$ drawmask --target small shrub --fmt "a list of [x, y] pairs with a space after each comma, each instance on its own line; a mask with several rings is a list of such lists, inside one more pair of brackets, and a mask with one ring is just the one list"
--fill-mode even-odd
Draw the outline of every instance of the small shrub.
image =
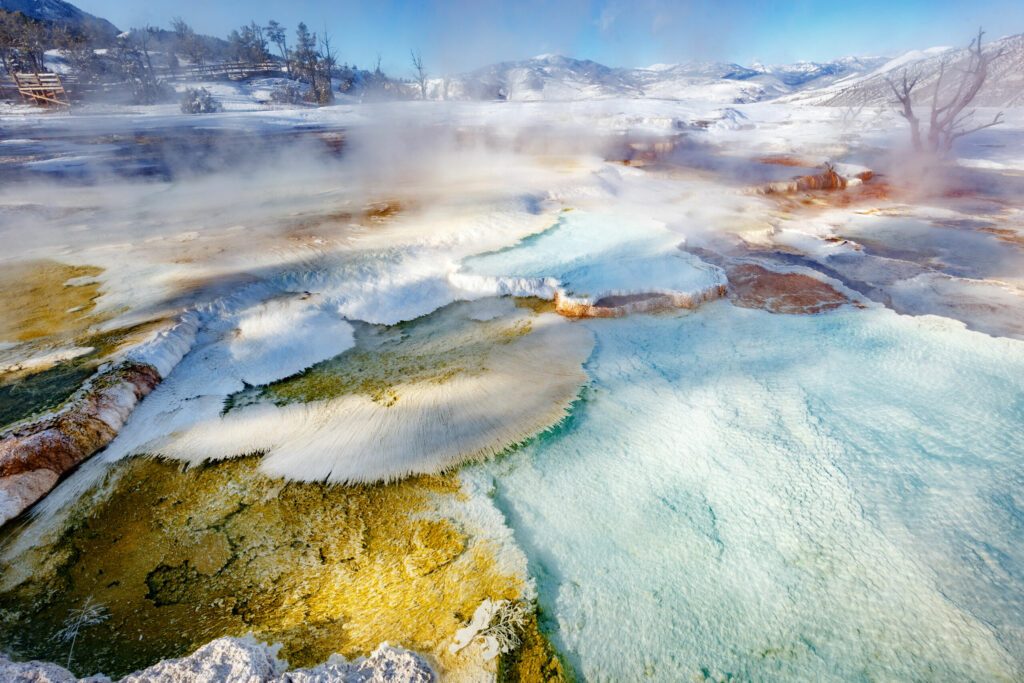
[[299, 83], [292, 81], [286, 81], [275, 86], [270, 92], [270, 100], [275, 103], [282, 104], [300, 104], [304, 102], [305, 96], [302, 88]]
[[185, 92], [181, 100], [181, 112], [187, 114], [201, 114], [218, 112], [222, 110], [222, 106], [207, 89], [203, 88], [194, 89], [189, 87]]

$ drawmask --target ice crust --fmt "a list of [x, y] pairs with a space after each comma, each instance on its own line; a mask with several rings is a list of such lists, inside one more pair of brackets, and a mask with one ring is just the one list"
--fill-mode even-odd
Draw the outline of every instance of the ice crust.
[[669, 230], [662, 222], [633, 215], [612, 213], [606, 214], [574, 211], [562, 216], [558, 223], [542, 233], [525, 239], [513, 247], [496, 252], [463, 260], [463, 269], [451, 277], [454, 282], [469, 288], [473, 284], [480, 288], [495, 287], [495, 292], [551, 298], [556, 291], [567, 298], [592, 304], [604, 296], [654, 293], [696, 295], [726, 284], [721, 270], [680, 249], [684, 241], [682, 236]]
[[[257, 404], [219, 416], [219, 403], [186, 427], [168, 429], [139, 448], [194, 463], [261, 452], [265, 455], [260, 467], [269, 474], [302, 481], [368, 482], [397, 479], [412, 473], [435, 473], [467, 460], [493, 455], [560, 421], [585, 378], [581, 367], [591, 351], [591, 334], [552, 314], [526, 316], [505, 300], [502, 313], [488, 329], [507, 324], [498, 334], [514, 334], [496, 342], [486, 353], [483, 368], [463, 370], [453, 366], [451, 377], [412, 383], [396, 383], [394, 401], [357, 392], [328, 399], [279, 406], [272, 403]], [[449, 343], [468, 346], [479, 343], [475, 310], [489, 303], [485, 301], [459, 308], [472, 322], [460, 324], [467, 329], [459, 334], [459, 313], [441, 318], [442, 323], [457, 330]], [[180, 420], [179, 415], [168, 416], [165, 420]]]
[[235, 335], [228, 344], [228, 351], [236, 372], [242, 381], [251, 385], [264, 384], [299, 371], [319, 361], [336, 355], [353, 345], [353, 327], [337, 314], [308, 302], [317, 298], [312, 295], [287, 296], [258, 304], [240, 313]]
[[965, 331], [960, 323], [933, 317], [908, 318], [882, 309], [845, 309], [822, 316], [779, 316], [718, 302], [691, 317], [641, 317], [588, 323], [598, 339], [588, 370], [595, 383], [567, 427], [512, 458], [485, 466], [495, 479], [496, 497], [531, 559], [539, 584], [541, 606], [554, 620], [553, 636], [587, 680], [632, 680], [642, 671], [654, 679], [930, 680], [1014, 680], [1024, 673], [1024, 596], [1019, 579], [1024, 563], [1019, 527], [1020, 454], [1024, 445], [1024, 343]]

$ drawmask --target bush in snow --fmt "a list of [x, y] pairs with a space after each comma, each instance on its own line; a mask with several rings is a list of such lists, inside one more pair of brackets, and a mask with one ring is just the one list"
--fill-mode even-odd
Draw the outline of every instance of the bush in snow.
[[222, 108], [220, 104], [207, 89], [203, 88], [196, 89], [190, 88], [185, 91], [180, 104], [181, 112], [187, 114], [199, 114], [220, 112]]
[[292, 81], [285, 81], [274, 87], [270, 93], [270, 100], [275, 103], [282, 104], [298, 104], [303, 103], [305, 99], [305, 95], [303, 87], [298, 82]]

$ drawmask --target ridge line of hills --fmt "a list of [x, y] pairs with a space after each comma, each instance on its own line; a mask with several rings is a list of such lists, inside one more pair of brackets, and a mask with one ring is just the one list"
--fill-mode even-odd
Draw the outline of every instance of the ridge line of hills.
[[[659, 99], [700, 99], [721, 105], [769, 100], [835, 106], [885, 106], [893, 99], [886, 79], [907, 69], [921, 75], [917, 96], [922, 99], [930, 97], [943, 59], [955, 66], [967, 56], [964, 48], [936, 48], [908, 52], [896, 57], [844, 57], [826, 62], [800, 62], [784, 65], [743, 65], [727, 62], [694, 61], [677, 64], [658, 64], [643, 68], [611, 67], [589, 60], [556, 55], [542, 55], [528, 59], [500, 62], [444, 79], [431, 78], [428, 94], [437, 99], [569, 100], [626, 97]], [[993, 64], [988, 81], [975, 103], [980, 106], [1024, 106], [1024, 33], [989, 42], [986, 50], [1004, 50], [1003, 56]], [[17, 12], [51, 25], [97, 34], [110, 39], [121, 33], [111, 22], [84, 12], [65, 0], [0, 0], [0, 9]], [[955, 87], [950, 78], [943, 86]]]

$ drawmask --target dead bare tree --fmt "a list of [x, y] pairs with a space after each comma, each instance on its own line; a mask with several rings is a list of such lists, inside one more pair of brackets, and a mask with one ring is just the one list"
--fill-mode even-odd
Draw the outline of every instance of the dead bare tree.
[[427, 73], [424, 67], [421, 54], [410, 49], [410, 54], [415, 72], [415, 77], [421, 92], [421, 99], [427, 100]]
[[913, 107], [914, 91], [921, 77], [920, 73], [910, 76], [905, 68], [900, 81], [888, 77], [887, 81], [897, 100], [899, 114], [908, 121], [911, 131], [911, 140], [915, 150], [941, 154], [948, 153], [957, 139], [975, 132], [1003, 123], [1003, 112], [998, 112], [990, 122], [978, 125], [971, 125], [971, 120], [977, 109], [967, 109], [977, 96], [988, 77], [989, 66], [1004, 54], [1002, 49], [988, 54], [984, 53], [982, 42], [984, 31], [979, 29], [978, 35], [970, 43], [965, 67], [958, 69], [959, 81], [952, 96], [944, 99], [943, 88], [949, 66], [948, 59], [942, 59], [930, 102], [927, 135], [922, 139], [922, 124]]
[[913, 110], [912, 94], [920, 78], [920, 74], [909, 77], [906, 68], [902, 75], [902, 82], [898, 85], [892, 78], [886, 78], [887, 82], [893, 91], [901, 108], [898, 113], [909, 123], [911, 131], [911, 138], [913, 146], [916, 151], [922, 151], [922, 144], [920, 132], [920, 122]]
[[854, 98], [852, 102], [841, 111], [841, 122], [844, 129], [850, 128], [853, 124], [861, 115], [869, 102], [869, 97], [867, 91], [862, 90], [858, 98], [855, 92], [850, 91], [850, 96]]
[[317, 103], [322, 104], [331, 104], [334, 100], [332, 85], [332, 80], [337, 63], [337, 53], [332, 44], [332, 38], [325, 28], [319, 43], [319, 70], [321, 74], [319, 81], [320, 90], [317, 94]]

